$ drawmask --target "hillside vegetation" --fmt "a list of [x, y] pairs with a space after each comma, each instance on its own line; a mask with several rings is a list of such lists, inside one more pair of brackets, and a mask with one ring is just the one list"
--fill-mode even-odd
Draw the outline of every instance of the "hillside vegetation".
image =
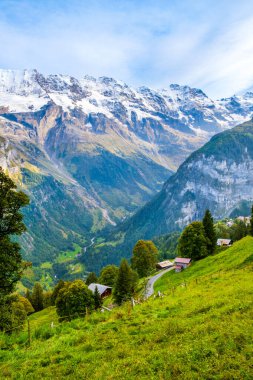
[[[197, 262], [181, 273], [167, 273], [156, 284], [156, 290], [161, 290], [165, 296], [150, 299], [132, 309], [128, 303], [110, 312], [97, 313], [66, 323], [59, 324], [53, 307], [33, 315], [31, 322], [31, 346], [27, 348], [27, 333], [23, 332], [18, 336], [1, 337], [1, 363], [1, 377], [7, 379], [81, 379], [190, 379], [253, 379], [253, 346], [252, 342], [253, 330], [252, 322], [253, 314], [253, 283], [252, 279], [253, 263], [253, 238], [246, 237], [225, 251]], [[52, 321], [56, 324], [50, 327]]]

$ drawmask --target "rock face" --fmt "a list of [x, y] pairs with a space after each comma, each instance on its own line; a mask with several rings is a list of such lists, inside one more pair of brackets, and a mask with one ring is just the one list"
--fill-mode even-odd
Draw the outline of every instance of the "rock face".
[[31, 206], [25, 211], [29, 230], [25, 243], [26, 253], [28, 257], [38, 261], [71, 247], [73, 242], [84, 244], [83, 237], [88, 239], [107, 224], [116, 224], [133, 213], [161, 189], [163, 183], [191, 152], [203, 145], [212, 135], [229, 128], [249, 118], [253, 112], [253, 94], [249, 92], [243, 95], [217, 101], [211, 100], [200, 90], [186, 86], [170, 85], [164, 89], [157, 91], [145, 87], [134, 89], [121, 82], [108, 77], [95, 78], [86, 76], [78, 80], [66, 75], [52, 75], [44, 76], [35, 70], [27, 71], [0, 70], [0, 137], [1, 149], [0, 163], [30, 195], [32, 200]]
[[[248, 203], [248, 212], [250, 212], [250, 206], [253, 201], [253, 119], [239, 126], [215, 136], [205, 145], [189, 157], [180, 167], [175, 175], [171, 176], [164, 186], [162, 190], [152, 201], [136, 214], [132, 219], [139, 223], [142, 218], [142, 227], [145, 231], [145, 237], [172, 231], [176, 229], [181, 228], [192, 221], [202, 218], [206, 209], [209, 208], [216, 219], [227, 217], [244, 207]], [[152, 230], [147, 227], [152, 220], [153, 225]], [[146, 221], [143, 225], [143, 218], [145, 214]]]

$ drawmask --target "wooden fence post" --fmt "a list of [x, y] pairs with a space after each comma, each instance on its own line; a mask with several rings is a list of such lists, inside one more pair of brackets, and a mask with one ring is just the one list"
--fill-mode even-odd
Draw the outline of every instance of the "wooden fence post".
[[31, 344], [31, 336], [30, 321], [28, 317], [27, 321], [28, 325], [27, 324], [28, 332], [28, 345], [30, 348]]

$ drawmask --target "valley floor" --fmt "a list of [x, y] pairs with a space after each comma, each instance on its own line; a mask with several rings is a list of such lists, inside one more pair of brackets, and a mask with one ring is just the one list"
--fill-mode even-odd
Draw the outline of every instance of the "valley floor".
[[54, 308], [46, 309], [31, 318], [32, 341], [30, 347], [25, 346], [27, 337], [25, 332], [18, 336], [0, 337], [1, 351], [1, 378], [6, 379], [113, 379], [155, 379], [223, 379], [253, 379], [253, 325], [253, 238], [246, 237], [224, 252], [200, 261], [181, 273], [168, 272], [155, 283], [155, 290], [162, 290], [163, 297], [150, 298], [133, 309], [127, 304], [110, 312], [92, 314], [84, 319], [77, 319], [67, 323], [56, 323], [52, 329], [50, 324], [56, 317]]

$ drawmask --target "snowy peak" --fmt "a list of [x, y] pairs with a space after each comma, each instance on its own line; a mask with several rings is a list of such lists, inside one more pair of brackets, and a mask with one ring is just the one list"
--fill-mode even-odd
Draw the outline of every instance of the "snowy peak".
[[206, 133], [211, 135], [235, 125], [250, 118], [253, 113], [253, 94], [249, 91], [243, 95], [220, 100], [212, 100], [200, 89], [173, 84], [161, 90], [156, 90], [145, 87], [135, 89], [122, 82], [109, 77], [101, 77], [97, 79], [86, 75], [79, 80], [71, 76], [58, 74], [45, 76], [34, 70], [0, 70], [0, 109], [9, 112], [24, 112], [37, 111], [50, 102], [61, 107], [66, 112], [76, 109], [80, 110], [85, 114], [102, 114], [109, 119], [136, 128], [136, 122], [146, 123], [152, 119], [167, 128], [179, 130], [192, 134]]
[[38, 95], [45, 94], [37, 81], [38, 72], [35, 70], [0, 70], [0, 92], [12, 93], [18, 95], [27, 96], [31, 94], [40, 94]]
[[36, 110], [41, 109], [44, 105], [50, 101], [50, 99], [46, 93], [40, 85], [38, 81], [39, 73], [35, 70], [0, 70], [0, 108], [8, 112], [27, 112]]

